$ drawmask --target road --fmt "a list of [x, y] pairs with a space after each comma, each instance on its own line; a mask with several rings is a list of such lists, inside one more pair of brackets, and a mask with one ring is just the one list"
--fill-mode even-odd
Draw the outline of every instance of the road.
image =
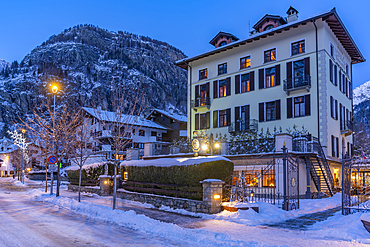
[[0, 217], [1, 221], [0, 226], [0, 246], [182, 246], [166, 239], [154, 238], [150, 235], [140, 234], [132, 230], [101, 222], [95, 221], [49, 204], [32, 200], [21, 193], [28, 189], [20, 186], [13, 186], [8, 180], [0, 179]]

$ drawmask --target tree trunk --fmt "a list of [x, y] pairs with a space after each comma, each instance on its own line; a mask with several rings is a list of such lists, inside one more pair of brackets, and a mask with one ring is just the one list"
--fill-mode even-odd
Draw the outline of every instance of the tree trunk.
[[114, 174], [113, 189], [113, 210], [115, 209], [116, 199], [116, 183], [117, 169], [117, 165], [115, 161], [114, 163]]
[[82, 201], [81, 200], [81, 180], [82, 170], [82, 166], [80, 167], [79, 176], [79, 189], [78, 198], [78, 202]]
[[45, 166], [46, 168], [46, 180], [45, 191], [47, 194], [47, 186], [48, 188], [47, 181], [48, 183], [47, 174], [47, 166]]

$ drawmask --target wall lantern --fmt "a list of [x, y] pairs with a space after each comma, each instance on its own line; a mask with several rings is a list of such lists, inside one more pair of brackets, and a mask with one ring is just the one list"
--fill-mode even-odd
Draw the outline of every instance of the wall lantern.
[[218, 194], [216, 194], [212, 197], [216, 200], [218, 200], [222, 197]]

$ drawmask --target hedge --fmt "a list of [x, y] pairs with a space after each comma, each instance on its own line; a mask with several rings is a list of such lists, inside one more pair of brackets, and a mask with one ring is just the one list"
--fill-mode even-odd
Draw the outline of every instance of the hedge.
[[[224, 160], [218, 160], [194, 165], [172, 166], [161, 167], [159, 166], [125, 166], [121, 168], [121, 174], [126, 171], [128, 174], [128, 186], [131, 182], [152, 183], [147, 185], [135, 185], [135, 191], [140, 191], [140, 187], [143, 188], [141, 192], [148, 192], [148, 188], [159, 189], [163, 191], [153, 191], [154, 194], [160, 194], [170, 196], [185, 197], [185, 198], [201, 200], [202, 198], [202, 184], [199, 182], [205, 179], [220, 179], [228, 184], [232, 177], [234, 166], [232, 162]], [[124, 189], [133, 190], [128, 188], [124, 185]], [[176, 185], [176, 187], [170, 186], [171, 185]], [[176, 193], [173, 192], [175, 189]]]
[[[81, 185], [84, 186], [98, 185], [99, 183], [99, 177], [100, 175], [104, 175], [105, 169], [105, 164], [102, 164], [102, 165], [95, 167], [94, 168], [90, 167], [86, 169], [82, 169], [81, 176]], [[67, 170], [67, 173], [71, 184], [76, 185], [78, 185], [79, 181], [79, 169], [77, 170]], [[112, 176], [114, 173], [114, 164], [110, 163], [108, 163], [108, 174]]]

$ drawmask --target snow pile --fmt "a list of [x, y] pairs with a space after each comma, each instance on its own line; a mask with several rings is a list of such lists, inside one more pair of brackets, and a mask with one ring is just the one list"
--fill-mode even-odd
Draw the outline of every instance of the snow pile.
[[26, 183], [22, 183], [21, 181], [17, 181], [13, 183], [15, 184], [13, 185], [20, 186], [28, 186], [28, 184]]
[[113, 223], [126, 228], [140, 232], [150, 234], [172, 240], [186, 245], [207, 246], [265, 246], [253, 241], [247, 241], [235, 240], [226, 234], [213, 232], [205, 230], [181, 228], [180, 226], [155, 220], [143, 215], [137, 214], [133, 210], [128, 211], [114, 210], [105, 206], [91, 204], [84, 202], [79, 203], [75, 200], [63, 197], [55, 197], [44, 193], [39, 190], [33, 190], [27, 194], [37, 200], [46, 202], [74, 212], [80, 215], [88, 217], [97, 220], [109, 223]]
[[[89, 170], [87, 169], [91, 168], [93, 169], [106, 164], [108, 162], [98, 162], [96, 163], [84, 165], [82, 167], [83, 170]], [[66, 169], [66, 171], [75, 171], [80, 169], [81, 168], [77, 165], [73, 165], [75, 166], [71, 166]]]
[[179, 166], [186, 166], [199, 164], [207, 162], [218, 161], [223, 160], [232, 162], [230, 160], [221, 156], [207, 156], [209, 157], [201, 156], [197, 156], [199, 157], [183, 158], [164, 158], [152, 160], [137, 160], [125, 161], [121, 162], [121, 165], [126, 166], [156, 166], [160, 167]]

